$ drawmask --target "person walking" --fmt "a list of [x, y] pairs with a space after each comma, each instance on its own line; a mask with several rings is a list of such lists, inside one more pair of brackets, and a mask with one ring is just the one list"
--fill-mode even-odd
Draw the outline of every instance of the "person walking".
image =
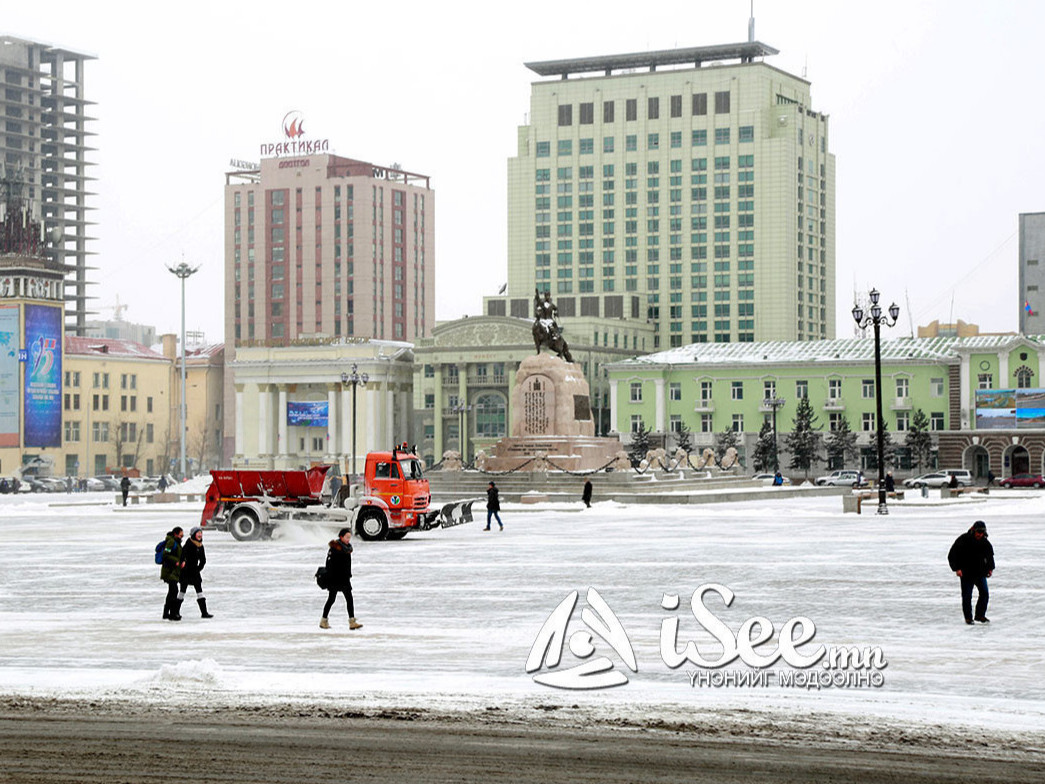
[[885, 488], [888, 493], [895, 493], [895, 481], [891, 471], [886, 474], [885, 481]]
[[489, 531], [491, 526], [491, 518], [496, 518], [499, 525], [499, 530], [503, 531], [504, 527], [499, 514], [500, 507], [499, 498], [499, 491], [494, 482], [490, 480], [487, 492], [487, 522], [486, 527], [482, 530]]
[[181, 600], [179, 596], [179, 582], [183, 565], [182, 548], [183, 528], [175, 527], [168, 533], [164, 544], [160, 577], [167, 585], [167, 594], [162, 617], [176, 622], [181, 620], [180, 612]]
[[[985, 615], [989, 599], [987, 578], [991, 577], [995, 566], [993, 545], [988, 541], [985, 522], [977, 520], [969, 530], [958, 537], [953, 544], [948, 554], [948, 562], [951, 569], [960, 578], [963, 614], [966, 624], [972, 625], [974, 620], [981, 623], [989, 623], [989, 619]], [[975, 585], [978, 596], [974, 616], [971, 602], [972, 590]]]
[[125, 475], [120, 482], [120, 487], [122, 495], [122, 504], [125, 508], [127, 505], [127, 501], [130, 488], [130, 479]]
[[590, 508], [593, 492], [593, 487], [590, 479], [586, 479], [583, 489], [582, 500], [587, 508]]
[[206, 555], [202, 539], [203, 535], [202, 528], [197, 526], [190, 529], [189, 540], [183, 545], [182, 554], [182, 566], [180, 578], [180, 589], [178, 599], [179, 607], [187, 592], [188, 587], [192, 586], [195, 590], [197, 602], [201, 612], [201, 617], [205, 619], [214, 617], [207, 609], [206, 598], [202, 589], [201, 573], [206, 563]]
[[987, 480], [986, 487], [994, 486], [995, 484], [996, 477], [992, 470], [988, 470], [987, 475]]
[[353, 548], [350, 542], [352, 529], [346, 527], [339, 531], [338, 538], [329, 542], [329, 548], [326, 561], [328, 597], [323, 609], [323, 614], [319, 625], [321, 629], [330, 629], [328, 615], [339, 592], [346, 598], [350, 630], [362, 629], [362, 624], [358, 623], [354, 613], [354, 605], [351, 582], [352, 573], [351, 556]]
[[165, 493], [168, 485], [166, 475], [161, 475], [157, 486], [160, 493]]

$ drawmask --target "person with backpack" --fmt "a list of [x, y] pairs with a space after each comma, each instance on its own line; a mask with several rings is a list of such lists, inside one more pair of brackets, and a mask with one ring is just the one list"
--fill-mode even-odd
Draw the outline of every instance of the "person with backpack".
[[362, 628], [362, 624], [358, 623], [354, 613], [354, 605], [351, 582], [352, 572], [351, 556], [353, 548], [350, 542], [352, 529], [347, 527], [339, 531], [338, 538], [329, 542], [329, 548], [326, 560], [326, 585], [328, 597], [323, 609], [323, 614], [319, 625], [321, 629], [330, 629], [328, 615], [339, 593], [343, 594], [346, 600], [350, 631]]
[[175, 527], [168, 533], [164, 543], [160, 579], [167, 584], [168, 590], [162, 618], [177, 621], [181, 621], [180, 610], [182, 601], [179, 597], [179, 582], [183, 565], [181, 541], [183, 537], [183, 528]]
[[180, 590], [178, 596], [179, 607], [183, 600], [189, 586], [194, 587], [202, 618], [206, 619], [214, 617], [207, 609], [206, 598], [202, 590], [201, 572], [206, 563], [205, 549], [202, 541], [203, 529], [197, 526], [190, 529], [190, 537], [183, 547], [182, 553], [183, 559], [180, 580]]
[[499, 525], [499, 530], [503, 531], [504, 527], [499, 514], [500, 509], [499, 494], [499, 490], [493, 481], [490, 481], [487, 491], [487, 524], [483, 531], [489, 531], [490, 529], [492, 518], [496, 518]]

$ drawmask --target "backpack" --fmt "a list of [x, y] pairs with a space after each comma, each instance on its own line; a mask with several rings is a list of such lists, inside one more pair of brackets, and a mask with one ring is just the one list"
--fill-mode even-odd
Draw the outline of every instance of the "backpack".
[[163, 553], [165, 545], [165, 540], [161, 540], [156, 546], [155, 551], [155, 562], [158, 566], [163, 564]]
[[329, 582], [329, 576], [326, 566], [320, 566], [315, 573], [315, 579], [319, 588], [323, 590], [328, 590]]

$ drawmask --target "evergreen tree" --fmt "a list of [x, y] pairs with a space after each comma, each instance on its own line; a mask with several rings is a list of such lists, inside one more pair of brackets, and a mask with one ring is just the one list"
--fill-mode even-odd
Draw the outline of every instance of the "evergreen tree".
[[646, 426], [644, 421], [640, 420], [638, 429], [632, 432], [632, 436], [628, 451], [633, 466], [638, 466], [641, 461], [645, 458], [647, 453], [650, 449], [650, 438], [651, 432]]
[[774, 433], [770, 422], [764, 421], [753, 452], [753, 467], [756, 473], [774, 471], [776, 470], [774, 443]]
[[[883, 450], [883, 460], [886, 470], [895, 466], [896, 461], [895, 446], [893, 442], [892, 437], [887, 425], [883, 421], [882, 426]], [[869, 470], [878, 471], [877, 450], [877, 430], [872, 437], [871, 445], [871, 454], [868, 462]]]
[[790, 468], [804, 471], [807, 477], [811, 467], [823, 460], [819, 453], [821, 427], [810, 403], [808, 398], [802, 397], [799, 401], [793, 421], [792, 432], [786, 436], [785, 441], [787, 448], [791, 454]]
[[858, 464], [859, 460], [859, 450], [857, 446], [857, 434], [852, 431], [847, 418], [843, 415], [840, 419], [835, 430], [829, 433], [826, 438], [826, 447], [829, 464], [832, 469], [843, 469], [847, 463]]
[[914, 413], [905, 437], [905, 445], [910, 451], [912, 465], [919, 473], [928, 469], [931, 456], [932, 442], [932, 437], [929, 431], [929, 421], [923, 410], [919, 408]]
[[731, 447], [739, 451], [739, 434], [728, 425], [725, 430], [717, 436], [715, 449], [717, 461], [721, 464], [727, 450]]
[[680, 421], [678, 430], [676, 432], [675, 436], [677, 447], [682, 449], [688, 454], [693, 451], [692, 436], [692, 432], [688, 427], [684, 421]]

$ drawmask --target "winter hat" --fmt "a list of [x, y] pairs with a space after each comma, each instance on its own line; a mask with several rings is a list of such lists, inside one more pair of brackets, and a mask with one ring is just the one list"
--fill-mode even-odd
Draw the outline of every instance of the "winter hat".
[[202, 531], [202, 528], [198, 526], [190, 528], [190, 539], [195, 538], [195, 534]]
[[980, 531], [986, 533], [986, 526], [984, 521], [980, 520], [975, 522], [972, 527], [973, 532]]

